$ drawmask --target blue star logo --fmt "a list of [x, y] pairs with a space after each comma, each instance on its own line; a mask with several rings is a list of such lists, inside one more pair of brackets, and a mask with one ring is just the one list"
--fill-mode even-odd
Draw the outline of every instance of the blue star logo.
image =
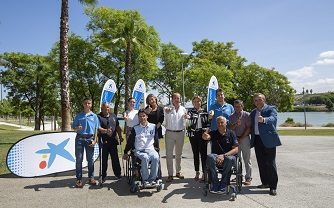
[[53, 144], [48, 142], [47, 144], [49, 148], [47, 149], [42, 149], [35, 152], [38, 154], [50, 154], [49, 160], [48, 163], [48, 168], [52, 165], [57, 155], [61, 156], [66, 159], [70, 161], [75, 162], [75, 160], [71, 154], [66, 150], [64, 149], [70, 139], [70, 137], [59, 144], [57, 145]]

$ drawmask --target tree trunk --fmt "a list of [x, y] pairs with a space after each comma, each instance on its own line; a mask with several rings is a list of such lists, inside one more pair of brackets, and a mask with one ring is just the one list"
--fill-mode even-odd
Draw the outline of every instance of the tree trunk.
[[63, 131], [67, 131], [71, 130], [71, 125], [70, 127], [71, 119], [71, 113], [70, 115], [71, 108], [70, 103], [69, 80], [68, 57], [68, 32], [69, 28], [68, 23], [68, 0], [62, 0], [61, 10], [60, 25], [60, 73], [61, 81], [60, 85], [61, 105], [61, 111], [62, 125], [61, 130]]
[[130, 81], [130, 75], [132, 71], [131, 68], [131, 42], [127, 42], [126, 56], [125, 65], [125, 76], [124, 74], [125, 80], [125, 94], [124, 109], [128, 108], [127, 107], [127, 101], [130, 96], [130, 86], [129, 86], [131, 82]]
[[114, 113], [117, 117], [118, 113], [121, 96], [121, 89], [123, 84], [121, 84], [120, 76], [121, 78], [120, 71], [117, 75], [116, 81], [117, 91], [116, 95], [114, 101], [115, 99], [114, 109]]
[[40, 111], [39, 104], [36, 104], [36, 108], [34, 120], [35, 121], [35, 125], [34, 130], [40, 130]]

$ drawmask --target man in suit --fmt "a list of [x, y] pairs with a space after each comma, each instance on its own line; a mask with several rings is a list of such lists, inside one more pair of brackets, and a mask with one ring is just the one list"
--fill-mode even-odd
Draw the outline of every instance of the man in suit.
[[256, 107], [250, 114], [251, 120], [251, 147], [254, 147], [260, 174], [260, 177], [262, 184], [256, 188], [270, 188], [269, 194], [274, 196], [277, 195], [276, 188], [277, 190], [278, 177], [275, 158], [276, 158], [276, 146], [280, 146], [281, 144], [276, 128], [277, 122], [277, 111], [275, 107], [265, 104], [265, 97], [262, 93], [257, 93], [253, 96], [253, 100]]

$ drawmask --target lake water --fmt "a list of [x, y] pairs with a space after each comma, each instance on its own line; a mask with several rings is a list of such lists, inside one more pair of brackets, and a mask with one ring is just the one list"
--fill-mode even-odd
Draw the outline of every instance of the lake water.
[[[321, 126], [325, 125], [329, 123], [334, 123], [334, 112], [306, 112], [306, 123], [310, 124], [313, 126]], [[278, 126], [283, 123], [285, 122], [288, 117], [292, 118], [294, 121], [295, 122], [299, 122], [303, 124], [304, 124], [304, 112], [285, 112], [283, 113], [278, 113]]]

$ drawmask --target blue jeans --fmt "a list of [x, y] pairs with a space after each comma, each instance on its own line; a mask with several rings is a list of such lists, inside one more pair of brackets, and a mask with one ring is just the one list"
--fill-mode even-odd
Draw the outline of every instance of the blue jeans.
[[[157, 178], [158, 171], [159, 167], [159, 163], [160, 161], [158, 152], [153, 149], [148, 149], [141, 151], [135, 150], [133, 154], [141, 160], [141, 172], [142, 180], [145, 181], [151, 182], [156, 180]], [[149, 164], [151, 161], [151, 168], [149, 173]]]
[[94, 158], [93, 160], [94, 152], [94, 146], [92, 147], [88, 146], [91, 144], [91, 138], [76, 138], [75, 145], [76, 166], [76, 176], [77, 180], [81, 180], [82, 178], [82, 167], [84, 148], [86, 152], [86, 159], [88, 163], [88, 176], [89, 178], [93, 178], [94, 176]]
[[[221, 170], [220, 173], [222, 174], [222, 178], [220, 183], [222, 183], [226, 185], [229, 185], [232, 171], [231, 172], [232, 166], [234, 166], [236, 162], [236, 160], [235, 156], [225, 156], [224, 159], [223, 163], [221, 167], [217, 167]], [[209, 154], [207, 157], [207, 166], [209, 170], [209, 175], [210, 179], [213, 184], [219, 184], [219, 181], [217, 173], [216, 159], [218, 155], [216, 154]]]

